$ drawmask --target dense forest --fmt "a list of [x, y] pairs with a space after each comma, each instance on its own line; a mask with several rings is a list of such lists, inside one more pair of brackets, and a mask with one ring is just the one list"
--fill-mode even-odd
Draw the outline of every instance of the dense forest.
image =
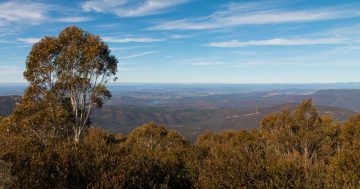
[[360, 115], [354, 116], [344, 123], [335, 122], [331, 117], [320, 115], [310, 100], [303, 101], [294, 111], [286, 109], [278, 113], [268, 115], [261, 121], [259, 129], [235, 131], [224, 131], [220, 133], [207, 132], [199, 136], [195, 143], [191, 143], [183, 136], [162, 126], [151, 123], [138, 127], [128, 135], [112, 133], [91, 126], [90, 112], [99, 107], [112, 95], [106, 87], [106, 83], [112, 80], [117, 70], [117, 59], [111, 55], [108, 47], [100, 38], [76, 27], [68, 27], [56, 37], [46, 37], [34, 45], [27, 59], [24, 75], [29, 83], [20, 103], [11, 115], [0, 118], [0, 186], [4, 188], [356, 188], [360, 187]]

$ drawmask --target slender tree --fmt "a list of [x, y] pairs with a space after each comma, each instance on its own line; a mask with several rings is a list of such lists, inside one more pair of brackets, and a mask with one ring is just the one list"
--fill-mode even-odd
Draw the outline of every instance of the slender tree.
[[57, 101], [65, 106], [67, 105], [71, 106], [73, 117], [73, 126], [74, 140], [78, 142], [82, 133], [89, 125], [89, 116], [92, 110], [96, 107], [101, 107], [106, 99], [110, 98], [111, 94], [105, 85], [111, 79], [116, 79], [115, 75], [117, 71], [117, 60], [114, 56], [110, 54], [110, 50], [106, 44], [97, 36], [74, 26], [66, 27], [57, 37], [45, 37], [33, 46], [26, 62], [26, 70], [23, 76], [29, 81], [30, 85], [25, 94], [31, 101], [46, 101], [46, 94], [50, 93], [56, 96]]

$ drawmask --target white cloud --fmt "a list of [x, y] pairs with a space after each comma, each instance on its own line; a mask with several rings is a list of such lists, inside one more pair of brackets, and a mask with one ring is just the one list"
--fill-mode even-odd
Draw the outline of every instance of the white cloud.
[[41, 40], [41, 38], [17, 38], [18, 41], [28, 44], [33, 44]]
[[127, 0], [92, 0], [83, 3], [82, 6], [83, 10], [88, 11], [111, 13], [121, 17], [134, 17], [150, 15], [158, 14], [168, 10], [168, 9], [180, 4], [188, 2], [190, 0], [145, 0], [141, 1]]
[[128, 37], [124, 38], [114, 37], [105, 37], [107, 36], [101, 38], [106, 42], [117, 43], [127, 43], [131, 42], [146, 43], [162, 41], [164, 40], [161, 39], [147, 37], [137, 38]]
[[111, 50], [114, 51], [123, 51], [136, 49], [143, 48], [150, 48], [154, 46], [130, 46], [128, 47], [112, 47]]
[[47, 5], [38, 3], [25, 2], [11, 1], [7, 1], [9, 2], [0, 3], [0, 25], [5, 25], [9, 23], [20, 22], [25, 22], [29, 23], [34, 24], [41, 22], [47, 19], [47, 15], [46, 14], [47, 12], [49, 7]]
[[233, 41], [217, 42], [209, 43], [208, 46], [215, 47], [222, 47], [226, 48], [233, 47], [237, 47], [256, 46], [291, 46], [312, 45], [319, 45], [338, 44], [342, 44], [347, 42], [343, 39], [341, 38], [331, 38], [311, 39], [292, 39], [274, 38], [276, 39], [261, 40], [245, 41], [231, 40]]
[[293, 10], [295, 11], [282, 10], [269, 5], [269, 7], [260, 6], [260, 4], [229, 4], [225, 10], [216, 12], [208, 16], [192, 19], [183, 19], [165, 22], [159, 24], [148, 28], [148, 30], [199, 30], [232, 27], [242, 25], [278, 24], [284, 23], [305, 22], [327, 20], [355, 17], [360, 16], [360, 11], [350, 7], [327, 8], [307, 10]]
[[89, 17], [78, 16], [74, 16], [72, 17], [64, 17], [56, 18], [56, 21], [69, 23], [73, 23], [86, 22], [91, 20], [91, 18]]
[[145, 52], [136, 54], [129, 55], [125, 57], [119, 57], [119, 59], [128, 59], [140, 57], [150, 55], [157, 54], [160, 52], [156, 51], [147, 51], [149, 52]]
[[181, 39], [190, 38], [194, 36], [192, 35], [183, 35], [177, 34], [173, 34], [169, 36], [171, 39]]
[[107, 12], [116, 11], [114, 10], [116, 7], [123, 6], [129, 1], [127, 0], [93, 0], [89, 1], [83, 2], [81, 6], [83, 10], [88, 11], [103, 12]]
[[[35, 3], [27, 1], [26, 2], [20, 1], [8, 1], [6, 2], [0, 3], [0, 26], [5, 26], [15, 24], [34, 24], [32, 25], [39, 24], [49, 22], [83, 22], [91, 20], [91, 17], [76, 16], [72, 16], [78, 13], [67, 7], [60, 7], [60, 6], [41, 3]], [[59, 15], [58, 17], [51, 16], [53, 12]]]

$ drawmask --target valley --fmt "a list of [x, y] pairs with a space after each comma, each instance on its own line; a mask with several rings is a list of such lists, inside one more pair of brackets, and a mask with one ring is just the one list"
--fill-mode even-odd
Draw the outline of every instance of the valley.
[[[113, 95], [110, 101], [106, 102], [103, 108], [94, 110], [91, 116], [91, 122], [93, 126], [106, 129], [112, 132], [127, 134], [140, 125], [152, 122], [157, 124], [164, 125], [179, 132], [191, 140], [195, 140], [198, 135], [207, 131], [237, 130], [246, 129], [259, 128], [259, 124], [263, 117], [269, 114], [281, 111], [286, 108], [293, 110], [297, 104], [306, 99], [312, 99], [318, 110], [320, 115], [327, 115], [340, 122], [345, 120], [360, 111], [360, 89], [347, 89], [346, 85], [334, 87], [334, 85], [322, 86], [306, 85], [302, 86], [282, 85], [275, 86], [265, 85], [262, 86], [256, 85], [169, 85], [171, 84], [144, 85], [109, 85]], [[21, 100], [21, 96], [5, 96], [11, 91], [21, 91], [18, 85], [14, 89], [2, 87], [4, 92], [0, 93], [6, 95], [0, 97], [0, 115], [9, 115], [16, 105]]]

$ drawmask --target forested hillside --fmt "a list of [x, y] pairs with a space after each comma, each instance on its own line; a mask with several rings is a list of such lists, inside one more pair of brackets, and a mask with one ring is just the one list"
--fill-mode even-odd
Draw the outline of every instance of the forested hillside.
[[[206, 131], [219, 131], [233, 129], [233, 130], [255, 128], [259, 128], [261, 119], [266, 115], [280, 111], [287, 107], [293, 110], [299, 102], [307, 98], [311, 98], [319, 113], [329, 115], [335, 120], [341, 122], [345, 121], [354, 114], [360, 108], [360, 104], [349, 102], [356, 102], [360, 94], [357, 89], [349, 90], [322, 90], [306, 95], [301, 95], [303, 91], [285, 90], [257, 92], [243, 92], [238, 94], [233, 91], [225, 91], [231, 94], [226, 95], [211, 95], [215, 90], [223, 91], [220, 87], [213, 89], [198, 89], [196, 94], [192, 91], [183, 91], [179, 88], [172, 89], [168, 87], [164, 89], [140, 91], [142, 90], [129, 89], [124, 93], [115, 92], [111, 100], [106, 102], [102, 108], [94, 110], [91, 114], [91, 122], [93, 126], [105, 129], [111, 132], [127, 134], [139, 125], [151, 122], [164, 125], [179, 132], [192, 141], [194, 141], [198, 135]], [[3, 116], [11, 113], [16, 103], [19, 103], [20, 97], [8, 96], [0, 97], [0, 112]], [[115, 91], [122, 86], [112, 86], [112, 91]], [[196, 96], [199, 92], [202, 96]]]
[[11, 114], [15, 108], [16, 105], [21, 101], [21, 97], [19, 96], [0, 96], [0, 115], [4, 115], [3, 116]]
[[[305, 100], [295, 107], [293, 103], [259, 108], [254, 106], [250, 112], [228, 108], [220, 110], [215, 108], [194, 113], [189, 109], [178, 109], [181, 105], [170, 111], [161, 106], [156, 107], [152, 106], [156, 100], [142, 110], [128, 106], [125, 114], [123, 110], [103, 109], [92, 114], [96, 109], [100, 109], [112, 96], [106, 83], [116, 80], [116, 75], [118, 63], [105, 42], [99, 37], [72, 25], [66, 28], [57, 37], [45, 37], [33, 45], [32, 49], [27, 58], [24, 76], [29, 83], [19, 103], [10, 115], [0, 117], [0, 188], [360, 188], [360, 116], [351, 111], [331, 107], [315, 106], [310, 99]], [[128, 134], [117, 133], [97, 128], [92, 122], [92, 116], [101, 113], [105, 125], [109, 119], [121, 118], [133, 124], [139, 124], [143, 121], [162, 120], [169, 123], [178, 122], [182, 124], [193, 123], [191, 130], [199, 135], [192, 143], [178, 132], [153, 123], [145, 124], [134, 129], [127, 128]], [[240, 102], [252, 99], [250, 94], [242, 94], [246, 97], [236, 103], [213, 96], [206, 97], [207, 101], [214, 101], [216, 105], [229, 104], [235, 106], [241, 106]], [[259, 128], [243, 130], [238, 127], [239, 122], [246, 128], [260, 120]], [[195, 104], [194, 98], [186, 98], [187, 108]], [[221, 123], [223, 119], [236, 120], [225, 123], [230, 130], [225, 130]], [[216, 132], [198, 133], [207, 130], [207, 125], [211, 125]], [[207, 102], [202, 100], [195, 102], [208, 107]], [[349, 119], [340, 122], [336, 120], [351, 115]], [[262, 103], [268, 102], [265, 98], [278, 98], [266, 96]], [[295, 98], [303, 100], [304, 96]], [[246, 117], [250, 119], [236, 119]]]
[[[133, 106], [105, 106], [101, 109], [95, 110], [92, 115], [92, 125], [112, 132], [121, 133], [128, 133], [140, 125], [152, 122], [165, 125], [169, 128], [173, 129], [182, 134], [187, 138], [193, 141], [201, 134], [207, 131], [212, 131], [216, 132], [226, 130], [234, 130], [259, 128], [261, 119], [269, 114], [280, 111], [285, 108], [294, 109], [298, 104], [282, 104], [269, 107], [263, 107], [241, 110], [223, 108], [219, 109], [213, 109], [181, 108], [181, 109], [170, 107], [155, 107]], [[324, 106], [316, 106], [320, 114], [324, 114], [330, 116], [336, 121], [343, 122], [356, 113], [352, 111], [344, 109]]]
[[198, 137], [195, 144], [191, 144], [182, 136], [175, 132], [154, 124], [148, 124], [137, 128], [127, 135], [112, 134], [103, 130], [95, 129], [88, 129], [79, 143], [60, 136], [38, 135], [31, 132], [25, 125], [15, 128], [10, 118], [6, 118], [1, 121], [0, 131], [1, 143], [0, 151], [1, 159], [0, 169], [1, 177], [0, 183], [6, 187], [21, 188], [25, 186], [32, 188], [187, 188], [357, 188], [360, 184], [360, 116], [354, 116], [343, 124], [336, 123], [328, 116], [320, 116], [309, 100], [305, 101], [293, 111], [286, 110], [267, 116], [262, 120], [260, 129], [233, 131], [226, 131], [218, 133], [207, 132]]

